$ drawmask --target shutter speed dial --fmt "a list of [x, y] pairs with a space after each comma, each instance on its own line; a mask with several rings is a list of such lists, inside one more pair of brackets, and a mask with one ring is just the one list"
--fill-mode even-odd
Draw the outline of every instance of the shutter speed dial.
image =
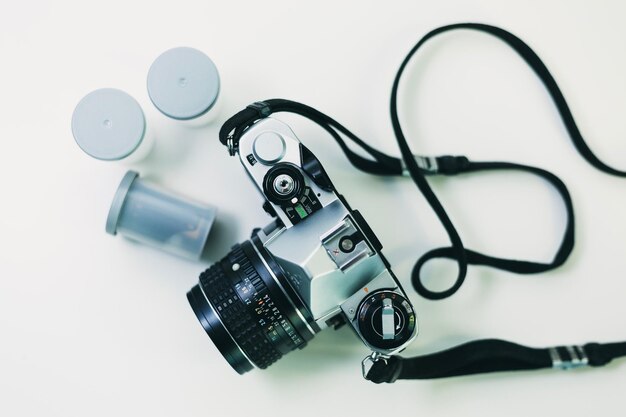
[[410, 304], [402, 295], [390, 290], [383, 290], [370, 295], [362, 301], [358, 309], [357, 320], [359, 330], [362, 336], [371, 347], [382, 350], [395, 350], [407, 342], [415, 332], [416, 324], [415, 314]]

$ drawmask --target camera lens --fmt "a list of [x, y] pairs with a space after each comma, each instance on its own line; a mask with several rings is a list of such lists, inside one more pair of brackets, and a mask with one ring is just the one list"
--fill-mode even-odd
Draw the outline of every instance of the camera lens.
[[256, 367], [264, 369], [289, 352], [297, 348], [302, 348], [314, 335], [316, 327], [307, 310], [286, 281], [281, 269], [263, 248], [256, 237], [251, 241], [247, 241], [240, 245], [236, 245], [226, 257], [212, 266], [200, 275], [199, 284], [193, 287], [187, 294], [190, 304], [203, 327], [218, 349], [236, 371], [242, 374]]

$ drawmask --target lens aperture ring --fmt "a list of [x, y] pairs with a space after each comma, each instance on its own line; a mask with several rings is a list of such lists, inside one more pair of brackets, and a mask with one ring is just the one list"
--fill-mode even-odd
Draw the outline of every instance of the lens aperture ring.
[[231, 336], [254, 364], [263, 369], [272, 364], [281, 357], [280, 353], [265, 336], [263, 329], [257, 322], [256, 317], [252, 316], [235, 291], [221, 264], [216, 264], [200, 275], [200, 283], [204, 292], [216, 311]]
[[286, 298], [284, 294], [271, 291], [251, 261], [251, 257], [258, 257], [250, 242], [245, 242], [233, 248], [228, 258], [234, 276], [233, 285], [235, 290], [243, 302], [257, 318], [267, 337], [281, 353], [285, 354], [305, 343], [305, 342], [288, 317], [286, 303], [278, 304], [280, 296]]

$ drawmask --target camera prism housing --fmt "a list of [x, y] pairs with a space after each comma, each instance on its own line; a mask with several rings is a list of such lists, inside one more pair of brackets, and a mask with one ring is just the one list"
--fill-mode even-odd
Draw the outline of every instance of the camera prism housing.
[[382, 246], [359, 212], [352, 209], [337, 191], [319, 161], [298, 139], [288, 125], [269, 116], [248, 128], [239, 140], [237, 152], [244, 168], [266, 201], [263, 207], [274, 219], [267, 227], [253, 231], [251, 239], [235, 246], [227, 256], [201, 274], [199, 283], [188, 292], [189, 302], [205, 330], [232, 367], [241, 374], [256, 367], [264, 369], [292, 350], [303, 347], [321, 330], [347, 323], [366, 346], [378, 357], [390, 356], [402, 350], [416, 337], [418, 328], [414, 309], [381, 252]]

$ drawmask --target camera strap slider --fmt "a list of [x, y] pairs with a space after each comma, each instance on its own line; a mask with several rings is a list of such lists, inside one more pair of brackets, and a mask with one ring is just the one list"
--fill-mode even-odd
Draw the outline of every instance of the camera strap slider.
[[[589, 359], [583, 346], [565, 346], [563, 347], [553, 347], [548, 349], [552, 362], [552, 367], [556, 369], [568, 370], [583, 367], [589, 365]], [[570, 359], [563, 359], [566, 354]]]
[[[425, 175], [434, 175], [438, 174], [438, 168], [439, 170], [437, 159], [436, 157], [431, 157], [418, 155], [414, 155], [415, 161], [421, 172]], [[410, 177], [410, 172], [407, 166], [405, 161], [401, 157], [402, 175], [406, 177]]]
[[[471, 164], [468, 158], [464, 156], [453, 156], [447, 155], [435, 157], [429, 156], [413, 155], [416, 163], [421, 173], [426, 176], [433, 175], [455, 175], [466, 171], [470, 168]], [[402, 175], [406, 177], [410, 177], [410, 172], [404, 159], [400, 159], [402, 168]]]

